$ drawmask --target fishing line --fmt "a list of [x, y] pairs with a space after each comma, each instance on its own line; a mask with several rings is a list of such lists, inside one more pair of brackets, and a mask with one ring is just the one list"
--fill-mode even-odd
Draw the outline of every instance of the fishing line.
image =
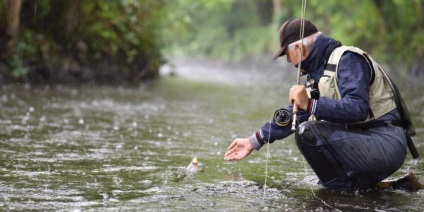
[[[302, 0], [301, 13], [301, 18], [300, 35], [301, 39], [300, 54], [300, 59], [297, 72], [297, 84], [299, 84], [300, 78], [301, 63], [303, 50], [304, 29], [304, 23], [306, 15], [306, 0]], [[268, 132], [268, 141], [266, 153], [265, 174], [264, 186], [263, 197], [263, 201], [265, 201], [267, 182], [268, 174], [268, 170], [269, 150], [270, 140], [271, 126], [272, 120], [273, 122], [274, 115], [272, 115], [270, 120]], [[293, 118], [292, 129], [293, 129], [295, 125], [297, 112], [293, 114]]]
[[268, 168], [269, 152], [270, 140], [271, 124], [273, 120], [274, 115], [272, 115], [270, 120], [268, 132], [268, 137], [266, 155], [265, 172], [265, 177], [263, 191], [263, 201], [265, 201], [266, 191], [267, 184], [268, 172]]
[[[306, 0], [302, 0], [301, 17], [300, 38], [301, 36], [300, 55], [300, 59], [298, 67], [297, 80], [297, 84], [299, 84], [301, 72], [301, 65], [303, 53], [303, 48], [304, 42], [303, 44], [304, 36], [305, 21], [306, 15]], [[308, 182], [308, 184], [313, 195], [313, 196], [323, 204], [328, 207], [332, 209], [338, 211], [342, 211], [332, 206], [331, 206], [323, 200], [317, 196], [316, 195], [311, 185]], [[307, 173], [306, 165], [305, 163], [305, 159], [302, 154], [302, 159], [305, 173]], [[293, 123], [295, 123], [294, 120]]]
[[[306, 0], [302, 0], [301, 11], [301, 18], [300, 35], [301, 41], [298, 67], [297, 74], [297, 84], [299, 84], [300, 80], [301, 70], [301, 66], [303, 51], [304, 30], [305, 26], [306, 8]], [[271, 124], [273, 119], [272, 115], [271, 120], [269, 125], [268, 134], [268, 140], [266, 156], [265, 171], [265, 178], [263, 196], [263, 201], [265, 201], [267, 183], [268, 173], [269, 148], [271, 129]], [[315, 198], [321, 202], [321, 203], [330, 208], [337, 211], [342, 211], [332, 206], [331, 206], [323, 200], [316, 195], [311, 185], [309, 184], [308, 184], [312, 193], [314, 197]], [[296, 108], [296, 113], [293, 113], [293, 116], [292, 131], [295, 126], [297, 109]], [[302, 155], [304, 170], [306, 174], [308, 172], [307, 171], [304, 157]], [[294, 109], [297, 106], [293, 104]]]
[[[301, 39], [300, 52], [300, 59], [298, 67], [297, 79], [297, 83], [299, 84], [301, 71], [301, 66], [303, 51], [304, 30], [305, 26], [306, 10], [306, 0], [303, 0], [302, 2], [301, 21], [301, 28], [300, 33]], [[342, 211], [332, 206], [331, 206], [322, 199], [317, 196], [314, 191], [310, 183], [308, 183], [310, 189], [314, 197], [315, 198], [321, 202], [321, 203], [330, 208], [337, 211]], [[305, 164], [305, 159], [302, 154], [302, 159], [304, 168], [304, 172], [307, 173], [306, 162]]]
[[[324, 205], [336, 211], [341, 211], [341, 210], [336, 208], [332, 206], [331, 206], [323, 200], [317, 196], [316, 195], [310, 183], [308, 183], [309, 186], [312, 193], [315, 199], [316, 198], [318, 200]], [[302, 158], [303, 160], [304, 172], [307, 173], [307, 170], [305, 160], [303, 156]]]
[[[301, 17], [300, 35], [301, 41], [299, 59], [299, 63], [297, 73], [297, 84], [299, 84], [300, 80], [301, 70], [301, 66], [303, 50], [304, 30], [305, 26], [304, 26], [306, 14], [306, 0], [302, 0]], [[271, 124], [273, 120], [274, 116], [274, 114], [271, 118], [269, 125], [268, 132], [267, 147], [266, 154], [265, 173], [265, 177], [263, 191], [263, 201], [265, 201], [267, 183], [268, 173], [269, 150], [270, 140], [271, 128]], [[323, 200], [317, 196], [316, 195], [311, 185], [309, 184], [308, 184], [312, 193], [314, 197], [318, 200], [324, 205], [336, 211], [342, 211], [332, 206], [331, 206]], [[297, 113], [293, 113], [293, 116], [292, 131], [295, 126], [296, 118]], [[304, 157], [302, 155], [304, 170], [307, 174], [307, 170]], [[297, 106], [293, 104], [293, 107]]]

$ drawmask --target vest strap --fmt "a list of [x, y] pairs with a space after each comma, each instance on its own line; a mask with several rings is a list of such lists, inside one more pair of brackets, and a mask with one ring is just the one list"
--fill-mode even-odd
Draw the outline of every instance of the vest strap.
[[337, 65], [335, 64], [328, 64], [325, 66], [325, 70], [326, 70], [330, 71], [335, 72], [336, 70]]
[[371, 71], [370, 73], [371, 77], [370, 75], [370, 80], [369, 84], [370, 86], [374, 83], [375, 79], [375, 72], [374, 68], [372, 64], [373, 64], [369, 57], [368, 57], [366, 53], [363, 54], [363, 55], [366, 59], [369, 65]]
[[[364, 54], [364, 56], [366, 59], [370, 68], [370, 77], [369, 86], [370, 86], [374, 83], [375, 79], [375, 71], [372, 65], [371, 65], [372, 63], [370, 59]], [[326, 64], [325, 69], [325, 70], [333, 72], [336, 72], [337, 65], [335, 64]]]

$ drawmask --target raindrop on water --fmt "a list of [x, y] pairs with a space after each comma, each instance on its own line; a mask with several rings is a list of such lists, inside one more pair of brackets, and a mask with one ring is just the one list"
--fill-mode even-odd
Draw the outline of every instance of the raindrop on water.
[[5, 95], [3, 95], [2, 98], [2, 102], [6, 102], [4, 103], [8, 102], [8, 97]]
[[72, 89], [71, 94], [72, 96], [76, 96], [78, 93], [79, 92], [75, 89]]
[[122, 144], [120, 143], [115, 146], [117, 150], [118, 149], [122, 149]]
[[109, 200], [109, 195], [106, 193], [102, 193], [103, 199], [103, 201], [105, 201]]
[[146, 186], [148, 186], [152, 184], [152, 181], [150, 180], [144, 180], [140, 181], [140, 183]]

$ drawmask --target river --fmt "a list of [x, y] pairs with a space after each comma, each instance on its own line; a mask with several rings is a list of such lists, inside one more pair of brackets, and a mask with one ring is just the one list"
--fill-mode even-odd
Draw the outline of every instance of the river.
[[[158, 80], [136, 87], [84, 85], [80, 86], [52, 85], [48, 86], [4, 85], [0, 87], [0, 206], [4, 210], [82, 210], [211, 211], [283, 211], [360, 210], [383, 211], [424, 211], [424, 191], [413, 192], [389, 191], [345, 193], [327, 190], [316, 184], [317, 179], [297, 149], [292, 136], [256, 151], [243, 161], [227, 162], [223, 160], [224, 151], [235, 137], [247, 137], [269, 119], [275, 109], [287, 105], [287, 90], [295, 79], [295, 69], [284, 67], [274, 62], [262, 64], [227, 65], [215, 62], [179, 60], [163, 68], [162, 77]], [[407, 80], [400, 78], [397, 82], [409, 106], [418, 135], [413, 138], [422, 157], [413, 160], [409, 154], [403, 166], [391, 179], [405, 175], [411, 170], [424, 182], [424, 94], [424, 85], [416, 80]], [[187, 174], [185, 168], [195, 156], [202, 165], [202, 170], [196, 174]], [[265, 175], [269, 176], [265, 187]]]

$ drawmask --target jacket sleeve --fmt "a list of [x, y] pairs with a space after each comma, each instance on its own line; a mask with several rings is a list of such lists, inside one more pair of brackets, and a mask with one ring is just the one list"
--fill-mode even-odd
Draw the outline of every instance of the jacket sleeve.
[[[291, 127], [291, 123], [288, 125], [283, 127], [276, 124], [272, 121], [266, 123], [262, 126], [260, 130], [259, 130], [249, 137], [250, 142], [255, 149], [258, 150], [266, 143], [272, 143], [276, 140], [282, 139], [292, 134]], [[309, 114], [306, 111], [299, 109], [297, 116], [297, 124], [301, 123], [305, 121], [309, 118]], [[290, 112], [292, 115], [292, 107], [290, 104], [287, 108]]]
[[322, 97], [315, 101], [314, 111], [309, 111], [319, 119], [339, 123], [350, 123], [364, 121], [367, 117], [370, 111], [369, 100], [369, 94], [370, 68], [365, 58], [362, 56], [352, 52], [346, 52], [341, 58], [338, 67], [337, 75], [338, 77], [338, 85], [341, 96], [341, 99], [337, 100], [331, 99], [326, 97]]

